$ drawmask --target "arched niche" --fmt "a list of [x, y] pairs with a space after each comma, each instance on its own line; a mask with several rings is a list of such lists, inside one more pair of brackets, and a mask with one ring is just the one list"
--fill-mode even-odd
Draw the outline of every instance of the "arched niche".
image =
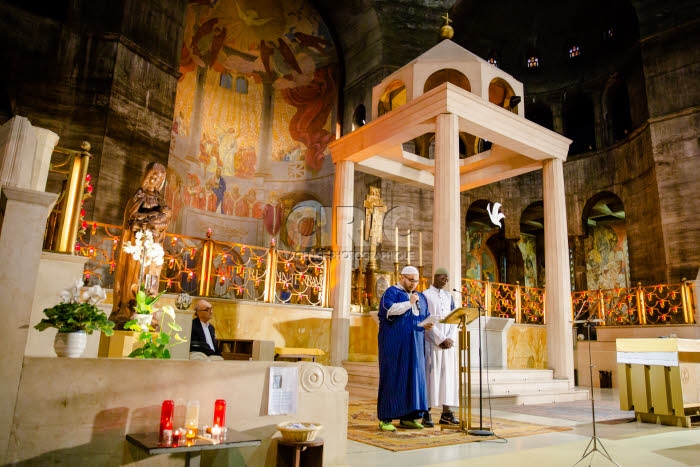
[[427, 78], [424, 85], [423, 92], [425, 93], [447, 82], [448, 82], [468, 91], [471, 92], [471, 85], [469, 79], [464, 74], [457, 70], [448, 68], [436, 71]]
[[511, 100], [515, 94], [510, 84], [502, 78], [497, 77], [490, 82], [488, 91], [489, 101], [490, 102], [500, 107], [507, 109], [516, 114], [518, 114], [517, 105], [512, 105]]
[[[424, 84], [423, 93], [427, 92], [447, 82], [455, 85], [467, 91], [471, 92], [471, 85], [468, 79], [464, 74], [457, 70], [448, 68], [439, 70], [430, 75], [426, 80]], [[435, 133], [428, 133], [417, 138], [409, 142], [409, 146], [413, 147], [415, 154], [430, 159], [434, 158]], [[460, 160], [474, 154], [474, 146], [475, 137], [463, 132], [459, 132], [459, 154]]]
[[381, 116], [388, 112], [405, 104], [407, 100], [407, 96], [405, 84], [399, 80], [395, 80], [389, 84], [382, 94], [378, 103], [378, 115]]
[[569, 155], [574, 155], [596, 150], [593, 102], [591, 96], [583, 93], [569, 93], [565, 99], [562, 114], [563, 118], [564, 136], [572, 140], [569, 151]]
[[518, 275], [520, 283], [528, 287], [545, 287], [544, 278], [544, 206], [543, 201], [537, 201], [527, 206], [523, 211], [520, 217], [520, 237], [517, 244], [522, 260], [522, 269]]
[[626, 81], [622, 78], [617, 76], [609, 82], [604, 93], [604, 111], [607, 130], [607, 139], [611, 144], [626, 138], [632, 129], [632, 122], [630, 110], [630, 104]]
[[480, 199], [473, 202], [468, 208], [465, 220], [466, 234], [467, 241], [464, 268], [464, 277], [469, 279], [482, 280], [487, 280], [495, 282], [503, 282], [505, 275], [506, 256], [505, 256], [504, 229], [498, 227], [491, 222], [487, 207], [494, 204], [488, 200]]
[[592, 290], [630, 287], [629, 258], [624, 204], [620, 198], [612, 192], [605, 191], [596, 194], [589, 199], [582, 212], [582, 220], [586, 234], [583, 244], [586, 270], [586, 289]]
[[356, 107], [352, 117], [352, 131], [353, 131], [365, 125], [366, 123], [366, 110], [365, 105], [361, 104]]

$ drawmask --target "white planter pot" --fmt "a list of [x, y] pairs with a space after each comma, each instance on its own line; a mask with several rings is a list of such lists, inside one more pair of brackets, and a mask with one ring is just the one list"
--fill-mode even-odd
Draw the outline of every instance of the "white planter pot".
[[83, 353], [86, 347], [87, 341], [87, 336], [84, 330], [83, 331], [72, 332], [65, 333], [57, 332], [54, 342], [54, 349], [57, 356], [60, 357], [79, 358]]

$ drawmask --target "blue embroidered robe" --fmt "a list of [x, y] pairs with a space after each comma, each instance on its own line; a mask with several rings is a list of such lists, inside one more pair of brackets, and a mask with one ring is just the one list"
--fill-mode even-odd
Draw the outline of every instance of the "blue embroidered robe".
[[378, 314], [379, 323], [378, 344], [379, 368], [379, 383], [377, 403], [377, 413], [380, 420], [397, 419], [410, 416], [414, 411], [427, 411], [427, 402], [424, 349], [424, 329], [416, 325], [429, 315], [427, 302], [422, 294], [419, 294], [419, 315], [415, 316], [410, 307], [404, 314], [387, 316], [387, 311], [396, 303], [409, 301], [409, 294], [401, 286], [392, 286], [385, 292], [380, 301], [380, 308]]

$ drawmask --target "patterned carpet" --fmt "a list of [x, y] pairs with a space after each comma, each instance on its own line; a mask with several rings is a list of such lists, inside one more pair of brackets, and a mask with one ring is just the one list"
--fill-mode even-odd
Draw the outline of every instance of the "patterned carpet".
[[[383, 432], [378, 427], [378, 421], [376, 417], [376, 401], [369, 400], [365, 401], [351, 401], [349, 405], [348, 428], [348, 439], [375, 446], [392, 451], [399, 451], [420, 449], [494, 439], [494, 437], [472, 436], [457, 430], [441, 430], [438, 424], [433, 428], [428, 428], [421, 430], [415, 430], [398, 428], [393, 432]], [[501, 438], [508, 438], [569, 430], [571, 428], [539, 425], [494, 418], [492, 431]], [[440, 409], [432, 411], [432, 418], [437, 421], [440, 417]], [[478, 426], [478, 417], [472, 416], [472, 426]]]

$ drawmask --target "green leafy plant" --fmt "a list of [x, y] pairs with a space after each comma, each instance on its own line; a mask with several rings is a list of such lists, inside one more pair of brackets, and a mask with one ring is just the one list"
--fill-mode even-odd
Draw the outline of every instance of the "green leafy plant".
[[183, 329], [176, 323], [174, 309], [170, 306], [165, 306], [161, 308], [163, 318], [168, 316], [171, 320], [166, 323], [168, 330], [164, 332], [163, 328], [164, 324], [161, 324], [161, 330], [156, 333], [154, 328], [150, 326], [148, 331], [144, 331], [135, 319], [125, 323], [124, 329], [139, 332], [139, 341], [143, 342], [143, 346], [131, 352], [128, 357], [132, 358], [151, 359], [149, 358], [170, 359], [170, 348], [188, 341], [177, 333]]
[[61, 303], [43, 310], [46, 317], [33, 327], [39, 331], [52, 327], [63, 333], [83, 331], [90, 335], [95, 331], [100, 331], [109, 336], [113, 335], [115, 323], [109, 320], [106, 314], [99, 309], [96, 305], [106, 297], [104, 290], [98, 285], [91, 287], [84, 287], [82, 279], [77, 279], [72, 288], [64, 290], [61, 294]]
[[134, 309], [135, 313], [140, 314], [152, 314], [154, 310], [153, 307], [154, 303], [162, 296], [165, 290], [162, 291], [157, 295], [155, 297], [147, 295], [143, 288], [137, 292], [136, 297], [136, 304]]

